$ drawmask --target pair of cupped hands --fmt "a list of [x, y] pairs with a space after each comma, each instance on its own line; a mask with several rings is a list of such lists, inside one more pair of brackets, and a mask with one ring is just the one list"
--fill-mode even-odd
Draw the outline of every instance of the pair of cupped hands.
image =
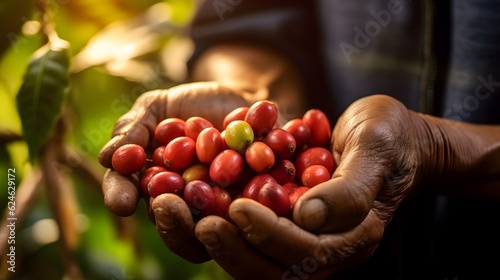
[[[233, 201], [229, 209], [230, 221], [214, 216], [209, 216], [195, 222], [186, 203], [178, 195], [164, 194], [147, 201], [149, 213], [157, 228], [160, 237], [170, 250], [190, 262], [198, 263], [213, 259], [235, 279], [322, 279], [344, 269], [361, 264], [373, 255], [394, 213], [405, 197], [422, 183], [422, 179], [429, 175], [423, 167], [434, 161], [431, 154], [422, 152], [422, 141], [432, 145], [433, 138], [426, 138], [428, 126], [418, 113], [408, 110], [398, 101], [386, 95], [375, 95], [355, 101], [339, 118], [333, 130], [331, 150], [338, 167], [330, 180], [315, 187], [300, 198], [293, 210], [293, 220], [277, 216], [269, 209], [252, 200], [243, 198]], [[152, 140], [155, 127], [161, 120], [171, 117], [186, 119], [192, 116], [203, 116], [216, 125], [220, 125], [225, 115], [235, 108], [250, 105], [241, 95], [215, 83], [195, 83], [182, 85], [166, 90], [151, 91], [140, 96], [131, 109], [116, 122], [111, 140], [103, 147], [99, 155], [100, 164], [109, 169], [104, 177], [103, 188], [105, 204], [115, 214], [126, 216], [134, 212], [140, 198], [138, 176], [122, 176], [111, 169], [111, 158], [114, 151], [123, 144], [132, 143], [148, 148]]]

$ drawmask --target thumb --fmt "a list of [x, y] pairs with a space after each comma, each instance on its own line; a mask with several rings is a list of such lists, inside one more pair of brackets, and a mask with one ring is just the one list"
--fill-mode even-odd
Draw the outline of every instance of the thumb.
[[106, 143], [99, 153], [98, 160], [105, 167], [111, 168], [111, 159], [114, 151], [124, 144], [134, 143], [146, 148], [150, 142], [150, 138], [153, 133], [157, 123], [165, 117], [166, 113], [167, 90], [155, 90], [142, 94], [136, 101], [132, 107], [128, 112], [118, 119], [113, 129], [112, 139]]
[[313, 188], [302, 196], [297, 202], [294, 208], [293, 215], [294, 221], [300, 226], [306, 230], [314, 232], [338, 232], [347, 230], [361, 223], [368, 214], [373, 205], [376, 196], [383, 182], [383, 178], [380, 166], [374, 166], [374, 159], [364, 155], [361, 151], [355, 151], [341, 157], [342, 159], [331, 180], [318, 185]]

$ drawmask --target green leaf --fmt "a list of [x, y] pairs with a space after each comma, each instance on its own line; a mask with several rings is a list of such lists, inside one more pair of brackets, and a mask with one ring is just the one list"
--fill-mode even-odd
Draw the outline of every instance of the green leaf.
[[23, 135], [29, 150], [30, 160], [34, 162], [39, 150], [51, 135], [57, 121], [61, 114], [63, 104], [69, 88], [69, 56], [66, 48], [50, 49], [48, 44], [36, 53], [29, 63], [23, 82], [17, 95], [17, 104], [23, 130]]

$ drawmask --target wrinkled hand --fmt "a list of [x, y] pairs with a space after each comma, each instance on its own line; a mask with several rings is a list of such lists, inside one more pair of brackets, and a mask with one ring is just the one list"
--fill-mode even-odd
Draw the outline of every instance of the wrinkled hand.
[[[226, 114], [237, 107], [248, 106], [248, 102], [240, 94], [214, 83], [195, 83], [178, 86], [167, 90], [158, 90], [145, 93], [138, 98], [129, 112], [124, 115], [116, 122], [111, 140], [100, 150], [99, 161], [104, 167], [110, 168], [105, 175], [103, 185], [104, 203], [114, 213], [121, 216], [128, 216], [134, 213], [140, 199], [138, 174], [127, 176], [121, 175], [111, 169], [111, 158], [114, 151], [122, 145], [130, 143], [138, 144], [151, 152], [154, 146], [153, 136], [156, 125], [165, 118], [174, 117], [185, 119], [194, 116], [200, 116], [206, 118], [216, 126], [220, 126]], [[187, 204], [179, 197], [175, 195], [162, 195], [151, 201], [147, 201], [150, 215], [155, 222], [160, 236], [168, 248], [182, 257], [192, 262], [202, 262], [211, 258], [193, 233], [195, 225]]]
[[293, 211], [293, 222], [285, 218], [278, 217], [269, 209], [249, 199], [238, 199], [230, 205], [229, 214], [234, 225], [218, 217], [208, 217], [198, 222], [195, 229], [198, 237], [215, 261], [236, 279], [322, 279], [343, 269], [360, 264], [371, 257], [382, 238], [385, 229], [402, 200], [416, 187], [423, 176], [422, 169], [431, 159], [422, 156], [420, 141], [424, 141], [426, 126], [420, 115], [405, 108], [401, 103], [387, 96], [378, 95], [361, 99], [351, 105], [339, 119], [333, 131], [333, 154], [338, 167], [330, 181], [316, 186], [300, 198]]

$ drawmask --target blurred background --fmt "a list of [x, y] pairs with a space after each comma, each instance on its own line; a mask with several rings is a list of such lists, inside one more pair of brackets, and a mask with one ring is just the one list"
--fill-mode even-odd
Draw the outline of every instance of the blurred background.
[[[0, 279], [203, 279], [231, 279], [213, 261], [198, 265], [191, 264], [171, 253], [157, 235], [154, 225], [147, 219], [143, 200], [134, 215], [127, 218], [116, 217], [104, 207], [100, 183], [105, 170], [98, 164], [97, 156], [100, 149], [110, 137], [113, 123], [130, 108], [136, 98], [144, 92], [159, 88], [167, 88], [182, 82], [186, 77], [185, 63], [192, 51], [192, 44], [186, 36], [186, 28], [197, 4], [195, 0], [111, 0], [107, 1], [89, 0], [1, 0], [0, 5], [0, 177], [2, 181], [0, 191], [0, 204], [2, 212]], [[23, 128], [16, 99], [29, 63], [35, 52], [47, 43], [47, 27], [53, 28], [59, 37], [69, 43], [69, 91], [62, 101], [62, 109], [48, 141], [57, 141], [57, 149], [46, 152], [51, 161], [30, 159], [27, 142], [23, 139]], [[9, 201], [15, 203], [16, 226], [15, 231], [15, 273], [8, 271], [6, 242], [9, 231], [6, 225]], [[15, 197], [7, 193], [8, 168], [15, 169]]]

